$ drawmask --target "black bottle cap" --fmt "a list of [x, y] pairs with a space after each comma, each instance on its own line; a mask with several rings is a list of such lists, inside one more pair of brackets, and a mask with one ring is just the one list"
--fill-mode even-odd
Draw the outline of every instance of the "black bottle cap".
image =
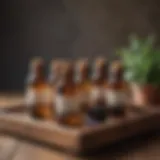
[[90, 118], [97, 121], [101, 122], [105, 120], [107, 116], [107, 111], [106, 106], [97, 104], [96, 104], [89, 109], [87, 114], [89, 118]]

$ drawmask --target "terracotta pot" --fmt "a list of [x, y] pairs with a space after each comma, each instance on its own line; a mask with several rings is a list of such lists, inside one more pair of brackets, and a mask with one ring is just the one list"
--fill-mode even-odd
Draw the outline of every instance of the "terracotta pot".
[[136, 84], [131, 84], [131, 88], [132, 96], [133, 104], [136, 105], [140, 106], [153, 105], [160, 105], [160, 87], [155, 87], [151, 85], [148, 85], [140, 86]]

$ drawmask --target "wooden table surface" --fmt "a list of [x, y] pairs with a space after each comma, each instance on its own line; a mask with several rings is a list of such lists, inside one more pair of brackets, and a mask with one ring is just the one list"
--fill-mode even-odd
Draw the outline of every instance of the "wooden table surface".
[[[152, 132], [146, 135], [141, 136], [132, 138], [132, 139], [121, 142], [116, 144], [111, 147], [107, 147], [102, 150], [98, 153], [96, 153], [88, 157], [89, 158], [83, 157], [72, 157], [72, 156], [62, 152], [56, 151], [52, 148], [48, 148], [39, 144], [33, 143], [33, 142], [22, 139], [16, 138], [8, 135], [0, 134], [0, 160], [84, 160], [88, 159], [95, 160], [160, 160], [160, 132], [158, 131], [156, 132]], [[11, 94], [13, 95], [7, 94], [0, 94], [0, 108], [9, 107], [13, 107], [21, 103], [23, 100], [22, 96], [18, 94]]]

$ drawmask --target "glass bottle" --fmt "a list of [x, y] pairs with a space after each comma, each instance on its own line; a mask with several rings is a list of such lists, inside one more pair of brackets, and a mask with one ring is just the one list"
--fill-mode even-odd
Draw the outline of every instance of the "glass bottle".
[[79, 101], [77, 98], [77, 92], [76, 85], [74, 81], [74, 72], [73, 65], [69, 63], [67, 65], [66, 63], [63, 72], [63, 76], [57, 87], [56, 97], [55, 102], [56, 109], [57, 121], [61, 124], [74, 127], [79, 126], [81, 126], [83, 123], [83, 115], [80, 108]]
[[91, 93], [91, 97], [96, 99], [97, 96], [102, 97], [103, 97], [104, 100], [104, 95], [108, 85], [108, 63], [105, 59], [97, 58], [95, 62], [93, 67], [93, 71], [91, 79], [92, 87]]
[[93, 85], [101, 87], [107, 87], [108, 71], [108, 61], [103, 58], [97, 58], [93, 67], [93, 78], [92, 76]]
[[79, 97], [80, 102], [82, 107], [82, 110], [85, 112], [89, 106], [88, 105], [89, 96], [91, 89], [90, 75], [90, 71], [91, 71], [89, 63], [87, 59], [82, 59], [78, 61], [77, 61], [75, 65], [75, 79], [77, 90]]
[[50, 65], [49, 71], [49, 75], [48, 80], [50, 85], [54, 88], [54, 87], [60, 78], [60, 74], [61, 64], [59, 60], [53, 60]]
[[101, 123], [105, 121], [108, 115], [107, 110], [107, 106], [105, 98], [105, 94], [107, 87], [107, 77], [108, 67], [108, 63], [106, 60], [102, 59], [97, 59], [94, 65], [93, 71], [93, 75], [91, 79], [92, 85], [92, 87], [90, 95], [90, 107], [87, 113], [87, 124], [92, 125]]
[[30, 69], [27, 81], [26, 94], [25, 96], [26, 100], [26, 104], [29, 110], [31, 116], [38, 119], [52, 119], [52, 91], [50, 87], [45, 79], [44, 68], [44, 63], [43, 59], [39, 58], [33, 59], [30, 65]]
[[113, 61], [110, 67], [109, 74], [108, 82], [107, 97], [108, 108], [110, 113], [115, 116], [120, 116], [125, 114], [125, 113], [126, 95], [127, 87], [125, 82], [123, 78], [123, 67], [120, 61]]

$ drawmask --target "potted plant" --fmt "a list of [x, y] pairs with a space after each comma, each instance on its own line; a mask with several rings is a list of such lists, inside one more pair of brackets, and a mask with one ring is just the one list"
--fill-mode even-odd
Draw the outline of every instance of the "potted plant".
[[155, 47], [154, 45], [154, 41], [153, 37], [149, 37], [145, 39], [141, 39], [135, 36], [132, 36], [130, 40], [129, 46], [120, 50], [119, 53], [122, 60], [122, 62], [124, 66], [124, 79], [129, 83], [131, 87], [132, 99], [134, 104], [142, 106], [147, 105], [151, 105], [160, 104], [160, 50]]

